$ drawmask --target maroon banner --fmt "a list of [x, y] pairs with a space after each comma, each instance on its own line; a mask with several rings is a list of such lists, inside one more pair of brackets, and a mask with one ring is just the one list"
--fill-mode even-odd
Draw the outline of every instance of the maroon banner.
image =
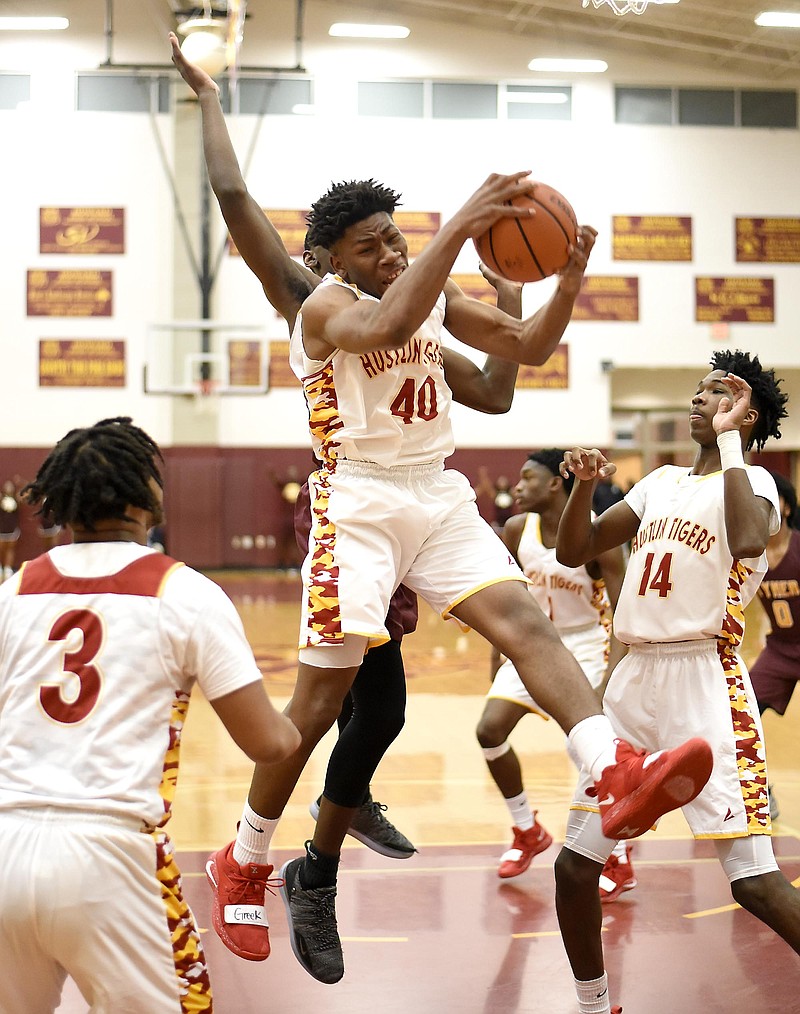
[[27, 275], [27, 316], [65, 317], [106, 317], [112, 315], [112, 271], [52, 271], [28, 270]]
[[41, 207], [39, 227], [40, 237], [40, 253], [77, 254], [123, 254], [125, 250], [125, 210], [121, 208], [97, 207], [75, 207], [69, 208]]
[[497, 293], [494, 287], [480, 274], [451, 274], [451, 278], [467, 296], [496, 306]]
[[[265, 209], [264, 213], [271, 222], [280, 236], [290, 256], [295, 257], [302, 257], [305, 237], [308, 228], [306, 218], [309, 210], [295, 209]], [[230, 256], [240, 256], [239, 252], [230, 236], [227, 243]]]
[[572, 320], [634, 322], [639, 320], [639, 277], [607, 276], [585, 276], [573, 309]]
[[228, 340], [229, 382], [231, 386], [250, 386], [259, 387], [262, 383], [262, 347], [260, 342], [244, 340]]
[[731, 277], [727, 278], [697, 277], [695, 281], [696, 305], [696, 322], [748, 322], [769, 323], [774, 322], [774, 279], [754, 277]]
[[518, 388], [545, 389], [567, 389], [569, 385], [569, 366], [568, 345], [562, 342], [554, 351], [546, 363], [541, 366], [520, 365], [516, 386]]
[[789, 263], [800, 263], [800, 218], [754, 218], [736, 217], [735, 222], [736, 262]]
[[692, 219], [688, 217], [666, 216], [612, 216], [613, 238], [613, 259], [625, 261], [692, 261]]
[[402, 233], [408, 243], [408, 254], [410, 259], [418, 256], [440, 229], [441, 221], [441, 214], [437, 212], [396, 211], [392, 216], [395, 223]]
[[268, 372], [270, 389], [277, 388], [297, 387], [299, 383], [297, 378], [292, 371], [289, 364], [289, 351], [290, 345], [289, 341], [270, 341], [270, 347], [269, 368]]
[[39, 387], [124, 387], [126, 382], [125, 342], [121, 340], [73, 339], [62, 340], [47, 339], [39, 341]]

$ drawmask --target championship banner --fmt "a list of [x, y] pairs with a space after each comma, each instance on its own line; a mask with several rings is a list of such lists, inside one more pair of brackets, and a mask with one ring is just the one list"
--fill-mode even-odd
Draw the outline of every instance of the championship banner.
[[262, 383], [262, 346], [259, 341], [237, 340], [229, 340], [227, 344], [229, 369], [229, 382], [231, 386], [245, 387], [249, 386], [260, 387]]
[[800, 263], [800, 218], [752, 218], [736, 217], [735, 224], [736, 262], [787, 263]]
[[65, 317], [108, 317], [112, 315], [112, 271], [83, 271], [75, 270], [55, 271], [27, 270], [27, 316]]
[[[293, 257], [302, 257], [305, 237], [308, 228], [306, 220], [308, 209], [268, 209], [263, 209], [265, 215], [271, 222], [280, 236], [289, 255]], [[240, 256], [239, 252], [230, 236], [228, 236], [228, 251], [231, 256]]]
[[475, 274], [451, 274], [451, 278], [467, 296], [496, 306], [497, 294], [495, 289], [480, 273]]
[[270, 341], [269, 367], [268, 371], [269, 379], [269, 388], [296, 388], [299, 383], [289, 364], [289, 357], [290, 341]]
[[90, 387], [117, 388], [124, 387], [126, 382], [125, 341], [119, 340], [70, 339], [61, 340], [46, 339], [39, 341], [39, 387]]
[[123, 254], [125, 250], [125, 209], [104, 207], [76, 207], [70, 208], [40, 207], [39, 212], [40, 254]]
[[696, 277], [695, 282], [696, 306], [695, 321], [700, 322], [735, 322], [774, 323], [774, 278], [746, 277], [719, 278], [705, 277]]
[[692, 219], [688, 217], [664, 216], [612, 216], [613, 242], [613, 259], [624, 261], [692, 261]]
[[541, 366], [520, 365], [516, 385], [517, 389], [525, 388], [534, 389], [567, 389], [569, 385], [569, 378], [568, 345], [563, 343], [558, 345], [546, 363]]
[[409, 259], [417, 257], [438, 232], [441, 225], [441, 214], [437, 212], [427, 212], [395, 211], [392, 217], [398, 228], [402, 233], [407, 242]]
[[571, 319], [575, 321], [601, 321], [634, 322], [639, 321], [639, 277], [607, 276], [585, 276], [574, 306]]

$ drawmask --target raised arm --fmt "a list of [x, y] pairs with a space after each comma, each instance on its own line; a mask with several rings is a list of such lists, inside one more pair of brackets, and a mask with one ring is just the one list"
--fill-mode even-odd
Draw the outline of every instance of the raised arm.
[[229, 135], [219, 100], [219, 89], [211, 77], [183, 56], [176, 36], [170, 32], [173, 62], [186, 82], [197, 96], [201, 112], [204, 153], [210, 182], [228, 229], [244, 261], [258, 278], [270, 303], [287, 321], [291, 327], [301, 304], [319, 282], [318, 277], [290, 257], [277, 231], [247, 189]]
[[563, 565], [574, 567], [582, 566], [630, 540], [638, 530], [639, 519], [633, 510], [623, 501], [616, 503], [593, 521], [592, 516], [592, 496], [598, 476], [613, 475], [617, 468], [597, 449], [574, 448], [566, 453], [561, 469], [563, 475], [574, 474], [575, 480], [570, 496], [559, 523], [556, 545], [556, 557]]
[[532, 317], [519, 321], [499, 309], [466, 296], [462, 291], [452, 299], [448, 297], [445, 325], [452, 335], [465, 343], [486, 352], [520, 363], [538, 365], [545, 363], [559, 343], [570, 320], [575, 300], [579, 292], [589, 256], [597, 235], [593, 227], [583, 226], [579, 231], [577, 244], [570, 248], [570, 258], [566, 268], [559, 276], [558, 285], [551, 297]]
[[[725, 467], [726, 460], [723, 452], [722, 462], [724, 474], [724, 506], [726, 533], [729, 550], [734, 559], [748, 559], [760, 556], [765, 549], [769, 538], [769, 527], [772, 505], [768, 500], [755, 494], [746, 473], [741, 448], [740, 428], [746, 420], [751, 409], [750, 401], [751, 387], [741, 378], [728, 374], [724, 379], [724, 383], [731, 393], [730, 397], [721, 399], [712, 423], [721, 451], [726, 440], [731, 440], [735, 448], [738, 443], [740, 466]], [[734, 433], [733, 437], [721, 436]]]
[[[519, 364], [496, 356], [488, 355], [482, 369], [466, 357], [451, 349], [443, 348], [445, 377], [453, 395], [454, 400], [470, 408], [489, 414], [500, 414], [508, 412], [512, 404]], [[497, 308], [519, 320], [522, 315], [522, 284], [506, 280], [481, 263], [480, 270], [483, 275], [497, 291]], [[449, 298], [460, 291], [453, 280], [449, 279], [444, 289]]]

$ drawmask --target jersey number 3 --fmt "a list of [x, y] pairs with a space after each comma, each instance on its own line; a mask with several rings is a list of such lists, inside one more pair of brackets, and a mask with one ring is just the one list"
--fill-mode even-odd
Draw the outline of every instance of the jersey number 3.
[[670, 575], [672, 560], [672, 553], [665, 553], [658, 564], [654, 571], [653, 565], [655, 557], [653, 553], [647, 553], [645, 560], [644, 568], [637, 595], [643, 596], [650, 591], [658, 592], [659, 597], [666, 598], [670, 593], [673, 586]]
[[93, 663], [102, 648], [104, 640], [103, 624], [99, 615], [87, 609], [74, 609], [62, 613], [53, 624], [48, 637], [51, 642], [64, 642], [74, 630], [82, 633], [82, 645], [75, 651], [64, 651], [62, 665], [64, 674], [73, 674], [79, 681], [79, 693], [70, 700], [65, 699], [63, 683], [48, 683], [40, 685], [39, 694], [41, 706], [49, 717], [62, 724], [74, 724], [86, 718], [96, 705], [102, 685], [101, 672]]

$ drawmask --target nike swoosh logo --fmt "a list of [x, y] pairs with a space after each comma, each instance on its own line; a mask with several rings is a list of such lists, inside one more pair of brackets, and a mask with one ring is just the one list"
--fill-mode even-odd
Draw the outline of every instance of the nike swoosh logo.
[[599, 999], [605, 996], [608, 992], [608, 988], [606, 987], [602, 992], [597, 994], [595, 998]]
[[607, 806], [611, 805], [616, 802], [616, 800], [613, 794], [609, 793], [604, 799], [598, 802], [598, 806]]
[[246, 816], [245, 815], [245, 820], [248, 825], [254, 830], [258, 833], [264, 833], [264, 830], [256, 827], [252, 824]]
[[723, 817], [723, 822], [727, 821], [733, 818], [735, 816], [734, 815], [729, 807], [728, 810], [724, 818]]

